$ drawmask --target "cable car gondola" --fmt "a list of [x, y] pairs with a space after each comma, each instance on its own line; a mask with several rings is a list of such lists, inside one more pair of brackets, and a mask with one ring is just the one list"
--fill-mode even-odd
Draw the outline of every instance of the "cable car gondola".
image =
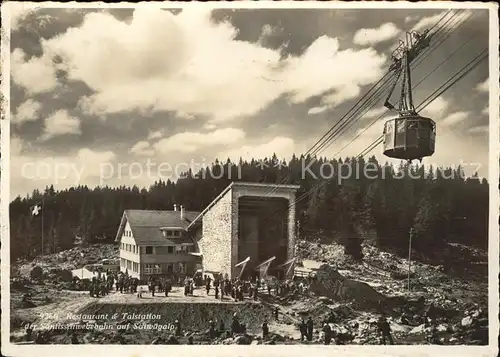
[[[423, 35], [413, 32], [407, 34], [406, 43], [402, 43], [393, 55], [393, 63], [389, 70], [395, 72], [395, 79], [390, 92], [384, 104], [388, 109], [398, 111], [399, 116], [385, 122], [383, 136], [384, 155], [393, 158], [405, 160], [410, 162], [416, 159], [421, 161], [423, 157], [433, 156], [435, 149], [436, 123], [431, 119], [421, 116], [417, 113], [413, 105], [412, 94], [410, 68], [410, 63], [420, 51], [427, 47], [430, 39], [426, 31]], [[403, 75], [401, 93], [398, 110], [389, 102], [389, 100], [401, 75]]]

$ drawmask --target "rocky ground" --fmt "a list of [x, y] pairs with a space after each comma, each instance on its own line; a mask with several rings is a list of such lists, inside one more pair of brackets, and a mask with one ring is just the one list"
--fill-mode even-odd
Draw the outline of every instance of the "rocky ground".
[[[487, 344], [487, 270], [482, 262], [487, 260], [484, 252], [459, 245], [451, 245], [450, 249], [474, 264], [467, 264], [467, 274], [458, 274], [453, 267], [417, 262], [411, 264], [410, 291], [407, 280], [407, 260], [368, 245], [363, 246], [364, 259], [362, 263], [352, 261], [344, 256], [342, 247], [332, 243], [328, 244], [300, 241], [297, 249], [304, 266], [321, 266], [315, 273], [316, 277], [307, 293], [279, 297], [265, 297], [257, 303], [249, 301], [241, 303], [216, 301], [212, 296], [207, 296], [203, 289], [195, 290], [195, 297], [184, 297], [180, 288], [175, 288], [170, 297], [158, 296], [153, 299], [148, 292], [142, 300], [131, 294], [112, 293], [102, 298], [91, 298], [87, 291], [76, 291], [71, 282], [71, 270], [117, 256], [117, 247], [106, 245], [77, 248], [30, 262], [22, 262], [13, 269], [11, 285], [11, 338], [14, 343], [24, 341], [27, 323], [53, 327], [48, 336], [48, 343], [71, 343], [67, 330], [54, 328], [56, 323], [63, 324], [92, 323], [105, 327], [74, 330], [80, 343], [155, 344], [188, 343], [189, 337], [195, 344], [277, 344], [322, 343], [321, 325], [326, 322], [338, 333], [337, 344], [379, 344], [376, 323], [381, 311], [380, 301], [390, 324], [395, 344]], [[247, 333], [230, 338], [224, 334], [211, 341], [206, 334], [209, 319], [223, 320], [227, 328], [235, 311], [247, 327]], [[301, 342], [297, 326], [301, 319], [310, 316], [315, 322], [314, 342]], [[434, 333], [423, 321], [424, 312], [431, 303], [438, 310]], [[271, 339], [262, 341], [260, 327], [266, 317], [270, 322]], [[183, 335], [175, 338], [169, 329], [175, 318], [182, 322]], [[75, 316], [68, 318], [69, 314], [102, 315], [98, 320], [75, 320]], [[134, 326], [138, 321], [125, 317], [124, 313], [135, 313], [142, 316], [139, 322], [144, 326]], [[278, 321], [271, 316], [276, 307], [279, 311]], [[124, 330], [117, 329], [130, 323], [134, 327]], [[22, 298], [26, 293], [30, 295], [28, 301]]]

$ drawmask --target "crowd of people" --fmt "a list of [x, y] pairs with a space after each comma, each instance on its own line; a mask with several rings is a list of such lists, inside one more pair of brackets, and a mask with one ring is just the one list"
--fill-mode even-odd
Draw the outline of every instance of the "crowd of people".
[[[164, 277], [152, 276], [147, 281], [147, 287], [153, 298], [156, 293], [164, 293], [167, 298], [174, 284], [184, 287], [184, 296], [193, 296], [195, 286], [204, 288], [207, 295], [222, 300], [230, 298], [234, 301], [242, 301], [246, 298], [255, 300], [259, 299], [259, 291], [266, 293], [270, 296], [279, 297], [297, 293], [304, 294], [308, 292], [308, 285], [311, 281], [303, 280], [298, 281], [292, 280], [280, 281], [276, 279], [261, 279], [257, 278], [249, 279], [231, 278], [221, 275], [215, 276], [206, 274], [201, 276], [187, 277], [175, 280], [171, 277]], [[115, 288], [117, 293], [137, 293], [138, 298], [143, 298], [143, 290], [139, 280], [129, 275], [128, 271], [122, 272], [98, 272], [91, 280], [89, 288], [90, 296], [95, 297], [105, 296]], [[223, 320], [210, 320], [207, 332], [211, 339], [222, 337], [230, 338], [237, 334], [244, 334], [247, 328], [239, 319], [236, 312], [232, 318], [229, 328], [227, 329]], [[377, 323], [377, 329], [380, 336], [380, 344], [393, 344], [390, 326], [385, 317], [381, 316]], [[321, 329], [324, 335], [323, 341], [327, 345], [331, 344], [332, 340], [337, 344], [342, 344], [346, 342], [341, 334], [332, 329], [330, 324], [325, 321]], [[311, 316], [307, 320], [303, 319], [298, 325], [302, 341], [313, 342], [314, 323]], [[271, 332], [267, 316], [261, 326], [263, 339], [268, 340]], [[175, 320], [175, 336], [182, 336], [182, 330], [180, 322]], [[36, 336], [35, 343], [44, 343], [46, 339], [40, 331]], [[71, 332], [71, 343], [78, 343], [78, 339], [75, 334]], [[277, 307], [272, 313], [275, 319], [278, 320], [279, 310]], [[26, 333], [31, 335], [31, 331], [27, 328]], [[190, 343], [194, 343], [191, 338]]]
[[[266, 292], [270, 296], [281, 297], [291, 294], [307, 294], [308, 290], [308, 283], [303, 281], [286, 280], [282, 281], [275, 279], [261, 279], [256, 277], [243, 279], [238, 277], [231, 279], [227, 276], [206, 274], [205, 275], [192, 277], [188, 276], [184, 277], [164, 276], [150, 276], [146, 282], [148, 291], [153, 297], [157, 294], [163, 294], [167, 297], [172, 290], [173, 286], [180, 286], [184, 288], [184, 296], [193, 296], [195, 287], [204, 287], [207, 296], [212, 296], [216, 299], [224, 300], [230, 298], [236, 301], [242, 301], [246, 298], [258, 300], [259, 296], [259, 291]], [[142, 298], [145, 292], [139, 279], [129, 275], [127, 270], [123, 272], [110, 271], [105, 272], [101, 271], [95, 271], [93, 276], [87, 286], [91, 297], [101, 297], [107, 295], [114, 289], [118, 292], [123, 293], [136, 293], [138, 298]], [[78, 278], [74, 277], [75, 282]]]

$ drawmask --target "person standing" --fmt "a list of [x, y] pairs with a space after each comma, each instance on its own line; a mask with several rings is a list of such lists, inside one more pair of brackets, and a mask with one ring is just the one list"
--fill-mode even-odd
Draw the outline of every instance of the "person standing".
[[299, 325], [299, 329], [301, 336], [301, 342], [302, 340], [303, 342], [307, 335], [307, 327], [306, 322], [302, 319]]
[[239, 333], [240, 330], [240, 326], [238, 318], [236, 313], [234, 313], [231, 325], [231, 335], [234, 335], [235, 333]]
[[330, 325], [327, 323], [325, 323], [323, 327], [324, 337], [324, 341], [325, 345], [329, 345], [331, 343], [332, 335], [332, 331]]
[[214, 339], [216, 337], [215, 328], [215, 324], [213, 320], [210, 320], [209, 323], [209, 335], [210, 339]]
[[380, 334], [381, 334], [382, 344], [386, 345], [386, 342], [389, 342], [390, 346], [394, 344], [391, 332], [390, 326], [387, 320], [384, 316], [381, 316], [377, 324], [378, 329]]
[[267, 319], [263, 322], [262, 327], [262, 336], [264, 340], [267, 340], [269, 336], [269, 329]]
[[307, 328], [307, 339], [308, 341], [312, 341], [313, 337], [313, 329], [314, 325], [313, 321], [311, 317], [309, 317], [306, 324]]
[[165, 283], [165, 296], [168, 297], [168, 294], [171, 290], [172, 289], [172, 285], [170, 279], [166, 279], [168, 280]]
[[175, 320], [175, 334], [177, 337], [181, 336], [181, 325], [179, 321], [180, 320]]

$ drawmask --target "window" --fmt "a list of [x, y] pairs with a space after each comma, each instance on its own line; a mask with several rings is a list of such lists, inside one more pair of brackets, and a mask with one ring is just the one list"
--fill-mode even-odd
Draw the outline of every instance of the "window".
[[165, 237], [180, 237], [182, 235], [181, 231], [177, 230], [164, 230], [163, 233]]
[[181, 273], [185, 273], [186, 269], [186, 267], [185, 263], [180, 262], [179, 264], [178, 262], [179, 272]]
[[145, 254], [153, 254], [153, 247], [151, 246], [146, 246], [145, 249]]
[[169, 246], [167, 247], [167, 251], [169, 254], [173, 254], [174, 252], [174, 248], [173, 246]]
[[408, 120], [407, 123], [407, 128], [410, 130], [416, 130], [418, 127], [418, 122], [413, 120]]
[[160, 274], [161, 272], [161, 266], [159, 264], [155, 264], [154, 267], [154, 273], [156, 274]]
[[153, 265], [151, 264], [145, 264], [145, 268], [144, 270], [145, 274], [152, 274], [153, 272]]
[[181, 253], [182, 251], [182, 246], [179, 245], [175, 247], [176, 249], [176, 253]]
[[384, 134], [387, 133], [389, 133], [393, 131], [393, 126], [391, 122], [386, 122], [385, 126], [384, 127]]
[[164, 273], [172, 273], [174, 269], [173, 268], [173, 263], [165, 263], [161, 264], [161, 272]]
[[396, 120], [396, 132], [399, 133], [404, 133], [405, 131], [405, 120], [403, 119], [400, 119]]

